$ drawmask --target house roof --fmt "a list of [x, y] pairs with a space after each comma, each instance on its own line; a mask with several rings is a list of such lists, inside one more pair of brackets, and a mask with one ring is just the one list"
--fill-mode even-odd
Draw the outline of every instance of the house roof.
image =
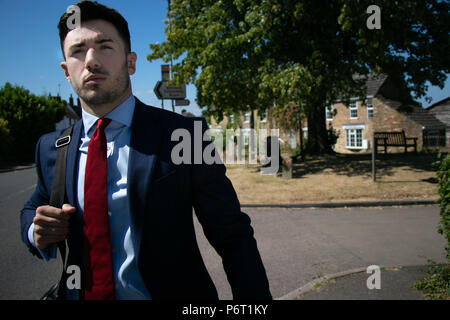
[[[450, 97], [447, 98], [436, 103], [427, 109], [423, 109], [422, 107], [414, 105], [409, 105], [405, 108], [401, 108], [401, 103], [388, 99], [389, 104], [400, 112], [404, 114], [414, 121], [422, 125], [425, 129], [438, 128], [445, 128], [446, 125], [435, 117], [432, 113], [427, 111], [432, 107], [442, 104], [448, 100], [450, 100]], [[375, 96], [388, 78], [387, 74], [381, 74], [377, 75], [369, 75], [366, 83], [367, 89], [367, 96]]]
[[427, 111], [429, 110], [424, 109], [421, 107], [415, 106], [411, 106], [413, 111], [409, 112], [402, 112], [405, 114], [411, 119], [416, 122], [422, 125], [425, 129], [438, 128], [445, 128], [446, 126], [445, 124], [440, 121], [432, 114]]
[[[386, 74], [382, 74], [374, 75], [376, 74], [371, 74], [367, 76], [366, 86], [367, 88], [366, 96], [375, 96], [384, 83], [388, 77]], [[366, 76], [362, 76], [356, 75], [355, 74], [354, 79], [362, 79], [366, 78]]]
[[427, 108], [427, 110], [430, 110], [437, 106], [443, 105], [447, 105], [450, 109], [450, 96], [437, 102]]
[[67, 104], [65, 106], [66, 111], [66, 115], [69, 119], [73, 119], [77, 120], [81, 119], [81, 114], [80, 116], [74, 107], [75, 106], [69, 106], [71, 105]]
[[393, 108], [402, 114], [406, 115], [410, 119], [419, 124], [425, 129], [441, 129], [446, 127], [446, 125], [435, 117], [432, 113], [428, 112], [428, 110], [416, 105], [411, 105], [403, 106], [400, 102], [382, 97], [379, 96], [378, 99], [382, 100], [386, 104]]
[[[367, 79], [365, 83], [366, 87], [366, 96], [373, 97], [377, 94], [382, 86], [385, 82], [388, 77], [386, 74], [380, 74], [374, 75], [376, 74], [363, 75], [355, 74], [351, 77], [355, 80], [361, 80]], [[335, 102], [339, 102], [342, 100], [342, 96], [343, 95], [339, 94]]]

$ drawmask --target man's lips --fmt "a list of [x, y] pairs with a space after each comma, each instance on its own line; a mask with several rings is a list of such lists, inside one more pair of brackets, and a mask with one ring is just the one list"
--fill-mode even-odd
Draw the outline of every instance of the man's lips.
[[87, 77], [84, 82], [87, 84], [94, 83], [98, 83], [103, 81], [107, 78], [105, 76], [97, 75], [92, 75], [88, 77]]

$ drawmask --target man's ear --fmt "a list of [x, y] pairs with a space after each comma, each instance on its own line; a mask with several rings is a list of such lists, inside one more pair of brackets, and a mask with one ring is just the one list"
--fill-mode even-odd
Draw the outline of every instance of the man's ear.
[[127, 61], [128, 71], [129, 75], [133, 75], [135, 73], [136, 69], [136, 64], [137, 56], [135, 52], [131, 52], [127, 54]]
[[60, 63], [61, 68], [65, 71], [64, 72], [66, 79], [70, 84], [71, 80], [70, 82], [70, 76], [68, 70], [66, 61], [64, 61]]

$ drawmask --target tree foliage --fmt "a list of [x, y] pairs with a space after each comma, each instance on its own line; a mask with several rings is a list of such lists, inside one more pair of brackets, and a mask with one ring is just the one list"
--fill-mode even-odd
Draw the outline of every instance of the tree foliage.
[[437, 173], [438, 183], [439, 184], [438, 191], [440, 197], [439, 201], [440, 209], [440, 214], [441, 218], [438, 227], [438, 232], [445, 237], [447, 242], [446, 253], [446, 258], [450, 264], [450, 153], [443, 156], [439, 153], [439, 161], [434, 164], [438, 169]]
[[[312, 151], [328, 151], [326, 135], [324, 106], [339, 98], [345, 102], [355, 96], [365, 97], [364, 76], [369, 74], [386, 73], [405, 91], [404, 100], [410, 99], [409, 92], [413, 92], [415, 97], [423, 97], [427, 91], [426, 82], [443, 87], [449, 68], [449, 5], [447, 1], [337, 0], [319, 1], [275, 0], [172, 0], [166, 23], [166, 41], [160, 44], [150, 44], [151, 53], [146, 57], [150, 61], [161, 58], [165, 61], [176, 60], [174, 68], [176, 82], [195, 84], [197, 89], [197, 103], [201, 108], [206, 107], [209, 114], [223, 115], [234, 111], [266, 108], [275, 102], [276, 108], [284, 109], [289, 102], [294, 102], [299, 113], [308, 119], [308, 142]], [[373, 3], [381, 9], [381, 29], [369, 29], [366, 22], [370, 16], [366, 10]]]
[[64, 102], [51, 98], [32, 94], [27, 90], [22, 87], [16, 86], [6, 83], [0, 90], [0, 142], [1, 160], [15, 160], [32, 161], [34, 157], [35, 144], [41, 135], [48, 132], [54, 131], [55, 123], [61, 120], [64, 115]]

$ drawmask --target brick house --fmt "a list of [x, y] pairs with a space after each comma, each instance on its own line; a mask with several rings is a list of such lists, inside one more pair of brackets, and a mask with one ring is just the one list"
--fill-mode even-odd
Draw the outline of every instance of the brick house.
[[[399, 100], [399, 91], [396, 85], [387, 75], [382, 74], [377, 76], [369, 76], [366, 84], [367, 90], [365, 99], [357, 98], [351, 99], [350, 105], [346, 106], [341, 102], [337, 102], [325, 108], [327, 128], [333, 128], [339, 137], [334, 147], [334, 151], [340, 153], [370, 153], [372, 137], [374, 132], [404, 131], [407, 137], [417, 137], [417, 149], [421, 150], [425, 147], [431, 147], [442, 146], [445, 142], [440, 141], [438, 145], [434, 142], [436, 133], [442, 134], [446, 132], [445, 124], [441, 122], [431, 113], [417, 105], [402, 106]], [[279, 128], [272, 114], [273, 107], [269, 107], [265, 112], [251, 111], [236, 113], [225, 117], [218, 124], [212, 116], [210, 120], [211, 128], [224, 130], [237, 127], [244, 131], [250, 129], [253, 117], [255, 131], [259, 128]], [[301, 143], [298, 130], [280, 129], [280, 137], [283, 144], [294, 148]], [[307, 139], [307, 120], [302, 120], [303, 137]], [[389, 147], [387, 152], [403, 152], [405, 148], [397, 148]], [[448, 101], [441, 107], [447, 110], [447, 121], [450, 121], [448, 114], [449, 107]], [[441, 108], [436, 105], [436, 113]]]
[[[371, 152], [371, 143], [374, 132], [381, 132], [404, 131], [407, 137], [417, 137], [417, 147], [419, 151], [428, 145], [428, 133], [432, 132], [445, 130], [445, 125], [424, 109], [416, 105], [402, 106], [398, 99], [398, 91], [396, 85], [386, 75], [370, 76], [366, 82], [367, 92], [365, 99], [357, 98], [352, 99], [348, 107], [340, 102], [335, 103], [326, 108], [326, 116], [327, 128], [333, 128], [338, 135], [337, 142], [334, 147], [334, 151], [340, 153], [366, 153]], [[404, 148], [394, 148], [390, 147], [388, 152], [394, 151], [395, 152], [399, 151], [403, 152]]]
[[[450, 97], [448, 97], [436, 103], [425, 109], [430, 113], [436, 118], [440, 121], [445, 124], [446, 128], [445, 132], [433, 132], [428, 135], [430, 136], [436, 135], [440, 138], [437, 139], [445, 139], [444, 143], [448, 150], [450, 143]], [[438, 141], [441, 142], [443, 141]]]
[[[272, 115], [273, 107], [270, 107], [263, 111], [254, 110], [236, 113], [225, 116], [222, 121], [218, 122], [212, 116], [210, 119], [210, 127], [215, 129], [222, 130], [238, 128], [244, 132], [249, 131], [252, 127], [253, 122], [253, 128], [256, 132], [260, 129], [279, 129], [279, 136], [282, 145], [288, 146], [291, 148], [296, 148], [299, 144], [299, 134], [297, 130], [287, 129], [281, 129]], [[306, 121], [304, 121], [304, 127], [307, 131], [306, 125]], [[306, 137], [306, 130], [303, 136]], [[269, 130], [267, 133], [270, 134]]]

